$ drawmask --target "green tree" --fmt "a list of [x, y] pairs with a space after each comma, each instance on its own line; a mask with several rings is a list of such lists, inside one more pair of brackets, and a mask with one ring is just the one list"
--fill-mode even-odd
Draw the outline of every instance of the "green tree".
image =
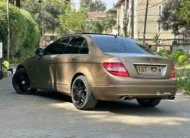
[[159, 40], [160, 35], [157, 33], [156, 33], [153, 38], [153, 42], [155, 45], [159, 45], [160, 43], [160, 38]]
[[105, 23], [102, 21], [88, 21], [86, 24], [86, 30], [85, 28], [86, 32], [97, 33], [102, 33], [105, 29]]
[[186, 28], [190, 29], [190, 25], [189, 27], [190, 23], [190, 0], [182, 0], [182, 3], [180, 8], [179, 17], [178, 16], [179, 20], [180, 20], [184, 21], [186, 25]]
[[61, 14], [65, 14], [65, 10], [66, 6], [64, 3], [64, 1], [61, 2], [60, 0], [50, 0], [46, 3], [45, 8], [45, 12], [46, 10], [44, 17], [45, 17], [44, 20], [45, 26], [48, 32], [49, 30], [52, 33], [54, 33], [56, 29], [59, 25], [59, 17]]
[[[23, 56], [25, 51], [27, 51], [27, 54], [25, 55], [32, 55], [35, 48], [39, 46], [40, 35], [39, 30], [39, 26], [28, 12], [23, 10], [20, 10], [16, 7], [12, 5], [10, 5], [10, 55], [13, 56], [19, 51]], [[0, 38], [4, 45], [4, 54], [6, 54], [7, 46], [7, 3], [3, 2], [0, 2]]]
[[54, 33], [56, 29], [59, 25], [59, 16], [65, 12], [65, 0], [52, 0], [44, 1], [44, 3], [38, 3], [38, 0], [23, 0], [21, 8], [22, 8], [30, 12], [34, 18], [37, 22], [40, 25], [43, 18], [43, 22], [45, 29], [45, 31], [48, 32]]
[[179, 31], [179, 30], [183, 29], [187, 31], [189, 31], [190, 29], [189, 20], [190, 22], [190, 1], [188, 0], [170, 0], [165, 4], [162, 15], [159, 21], [162, 25], [162, 28], [165, 30], [172, 29], [174, 33], [178, 33]]
[[57, 30], [58, 34], [63, 35], [65, 34], [78, 33], [84, 32], [86, 25], [86, 21], [87, 15], [86, 17], [86, 12], [85, 10], [77, 11], [73, 9], [69, 6], [68, 5], [65, 11], [65, 14], [61, 15], [60, 16], [59, 20], [60, 24], [59, 28], [57, 28]]
[[106, 3], [101, 0], [94, 0], [96, 1], [92, 0], [81, 0], [81, 5], [80, 3], [81, 8], [87, 8], [89, 12], [94, 12], [95, 11], [99, 12], [102, 11], [102, 12], [106, 10]]
[[107, 16], [103, 21], [105, 25], [105, 28], [103, 28], [107, 31], [113, 30], [112, 29], [112, 28], [115, 24], [116, 26], [116, 19], [112, 16]]

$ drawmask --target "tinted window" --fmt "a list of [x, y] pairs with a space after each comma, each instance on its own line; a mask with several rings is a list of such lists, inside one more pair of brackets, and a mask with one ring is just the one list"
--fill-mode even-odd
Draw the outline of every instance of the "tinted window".
[[100, 49], [100, 50], [104, 52], [121, 53], [130, 53], [147, 54], [152, 54], [152, 53], [149, 48], [146, 47], [140, 44], [133, 40], [128, 39], [120, 37], [115, 38], [114, 36], [92, 36], [92, 38], [93, 40]]
[[44, 54], [46, 55], [59, 54], [63, 54], [67, 46], [70, 39], [71, 38], [62, 38], [58, 40], [49, 45], [48, 47], [44, 49]]
[[84, 42], [84, 38], [78, 37], [73, 37], [69, 44], [68, 45], [64, 53], [67, 54], [78, 54], [80, 50], [80, 49]]
[[81, 45], [79, 53], [82, 54], [88, 54], [89, 52], [88, 44], [86, 40], [84, 40], [82, 45]]

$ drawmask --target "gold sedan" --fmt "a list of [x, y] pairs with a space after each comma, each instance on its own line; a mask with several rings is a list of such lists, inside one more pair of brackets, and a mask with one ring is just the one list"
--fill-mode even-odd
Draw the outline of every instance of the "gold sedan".
[[61, 92], [72, 97], [73, 104], [79, 109], [83, 110], [95, 108], [98, 100], [125, 100], [136, 99], [139, 104], [144, 106], [153, 107], [159, 104], [162, 99], [174, 99], [176, 94], [176, 79], [172, 60], [155, 55], [146, 47], [133, 40], [112, 35], [90, 34], [77, 34], [63, 37], [52, 43], [44, 49], [39, 48], [35, 52], [36, 55], [26, 60], [18, 66], [17, 70], [13, 77], [13, 86], [18, 93], [21, 94], [31, 93], [37, 91], [37, 89], [50, 90]]

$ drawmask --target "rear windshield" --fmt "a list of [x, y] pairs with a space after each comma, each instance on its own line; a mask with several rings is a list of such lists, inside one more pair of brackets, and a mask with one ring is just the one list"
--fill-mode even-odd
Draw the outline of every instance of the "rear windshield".
[[120, 53], [129, 53], [146, 54], [153, 54], [148, 47], [146, 47], [140, 44], [134, 40], [124, 38], [120, 37], [117, 37], [117, 38], [113, 36], [92, 36], [92, 38], [93, 40], [102, 52]]

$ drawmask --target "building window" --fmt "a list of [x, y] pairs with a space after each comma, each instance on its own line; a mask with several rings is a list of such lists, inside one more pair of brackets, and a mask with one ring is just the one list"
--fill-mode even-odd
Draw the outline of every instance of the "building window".
[[160, 17], [162, 14], [162, 5], [159, 5], [159, 10], [158, 13]]

